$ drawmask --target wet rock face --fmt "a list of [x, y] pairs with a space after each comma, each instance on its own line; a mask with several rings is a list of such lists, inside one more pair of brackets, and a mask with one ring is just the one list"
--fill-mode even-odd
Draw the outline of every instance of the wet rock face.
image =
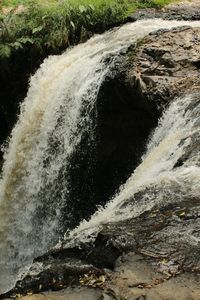
[[157, 105], [164, 106], [173, 98], [182, 94], [189, 90], [191, 91], [199, 88], [200, 84], [200, 28], [195, 29], [184, 27], [178, 28], [169, 31], [161, 30], [154, 33], [145, 38], [133, 53], [130, 59], [127, 75], [128, 81], [133, 89], [137, 89], [143, 97], [157, 103]]
[[[114, 299], [124, 299], [124, 295], [142, 295], [152, 296], [147, 299], [175, 299], [190, 299], [189, 295], [197, 294], [193, 299], [198, 299], [199, 292], [200, 270], [199, 244], [200, 224], [199, 204], [197, 200], [189, 201], [189, 206], [186, 200], [178, 206], [175, 205], [167, 206], [161, 209], [155, 207], [136, 218], [120, 222], [104, 225], [93, 244], [89, 243], [85, 243], [73, 248], [69, 248], [64, 243], [62, 248], [51, 251], [43, 256], [36, 259], [28, 274], [23, 280], [18, 282], [13, 290], [5, 295], [0, 296], [0, 299], [5, 299], [19, 294], [36, 293], [49, 290], [56, 291], [70, 286], [80, 285], [80, 277], [86, 274], [92, 274], [98, 277], [103, 275], [108, 282], [104, 287], [104, 289], [108, 288], [109, 292], [113, 289], [116, 293]], [[173, 298], [173, 293], [164, 290], [166, 284], [168, 289], [177, 287], [176, 294], [176, 298]], [[114, 269], [118, 272], [107, 274], [104, 268]], [[187, 280], [181, 280], [185, 271]], [[184, 298], [182, 295], [182, 285], [184, 281]], [[127, 257], [122, 253], [129, 253], [134, 252]], [[192, 281], [188, 286], [187, 281]], [[161, 294], [156, 292], [161, 289]], [[165, 298], [166, 294], [169, 298]]]
[[133, 91], [124, 81], [125, 74], [121, 73], [114, 78], [106, 81], [100, 91], [97, 106], [98, 115], [97, 134], [97, 161], [95, 178], [96, 182], [97, 200], [99, 196], [104, 199], [109, 199], [115, 192], [119, 188], [121, 184], [125, 183], [130, 175], [140, 162], [142, 153], [144, 152], [148, 137], [152, 129], [156, 127], [159, 114], [156, 106], [145, 99], [138, 94], [137, 90]]

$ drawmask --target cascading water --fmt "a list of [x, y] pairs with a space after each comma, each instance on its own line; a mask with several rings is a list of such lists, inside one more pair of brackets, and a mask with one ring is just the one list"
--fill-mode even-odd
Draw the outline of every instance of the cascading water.
[[184, 164], [178, 168], [175, 167], [180, 158], [185, 154], [192, 143], [199, 144], [199, 128], [200, 94], [177, 99], [173, 102], [160, 120], [159, 125], [152, 136], [147, 146], [146, 154], [143, 156], [141, 164], [137, 167], [126, 183], [121, 188], [119, 192], [106, 206], [95, 213], [92, 217], [89, 222], [84, 221], [75, 229], [68, 234], [64, 243], [66, 247], [71, 247], [75, 245], [93, 240], [104, 224], [113, 223], [136, 217], [142, 213], [155, 207], [162, 208], [170, 204], [178, 203], [185, 200], [190, 202], [192, 198], [199, 199], [200, 191], [200, 171], [199, 164], [200, 158], [198, 154], [189, 156]]
[[[35, 257], [46, 251], [59, 240], [60, 227], [62, 227], [62, 208], [66, 206], [68, 194], [67, 171], [69, 167], [69, 159], [85, 132], [89, 132], [92, 140], [93, 126], [94, 121], [90, 117], [95, 108], [95, 102], [101, 84], [112, 69], [112, 65], [117, 61], [120, 53], [149, 33], [160, 28], [170, 28], [183, 25], [200, 26], [200, 22], [169, 21], [157, 20], [145, 20], [123, 26], [91, 39], [87, 42], [66, 51], [63, 55], [50, 57], [44, 62], [39, 70], [31, 79], [29, 92], [22, 106], [19, 119], [12, 133], [8, 149], [5, 155], [5, 162], [0, 187], [0, 285], [0, 292], [3, 293], [13, 286], [21, 269], [29, 265]], [[106, 207], [95, 214], [89, 223], [84, 222], [69, 235], [74, 239], [86, 239], [90, 234], [94, 234], [104, 222], [126, 218], [138, 214], [154, 204], [150, 201], [151, 197], [146, 195], [140, 204], [129, 207], [125, 200], [132, 196], [139, 190], [151, 184], [160, 185], [166, 185], [175, 179], [178, 186], [188, 181], [189, 189], [186, 193], [194, 193], [198, 190], [189, 185], [193, 177], [190, 173], [199, 178], [199, 169], [193, 166], [184, 166], [178, 171], [173, 171], [173, 167], [189, 142], [189, 135], [195, 125], [192, 112], [187, 111], [187, 106], [194, 99], [189, 97], [174, 103], [164, 117], [149, 144], [147, 153], [144, 157], [143, 161], [116, 197]], [[108, 64], [107, 57], [111, 58]]]

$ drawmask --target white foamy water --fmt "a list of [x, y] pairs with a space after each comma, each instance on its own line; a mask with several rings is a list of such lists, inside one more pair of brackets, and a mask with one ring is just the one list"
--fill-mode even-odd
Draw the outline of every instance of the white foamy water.
[[[112, 69], [113, 64], [117, 61], [120, 53], [149, 33], [157, 29], [188, 25], [200, 27], [200, 22], [168, 21], [155, 19], [136, 22], [94, 37], [87, 42], [70, 49], [60, 56], [52, 56], [45, 60], [38, 71], [31, 79], [28, 94], [22, 105], [21, 112], [19, 119], [12, 133], [8, 149], [5, 155], [5, 160], [0, 187], [0, 293], [4, 292], [13, 286], [21, 269], [29, 265], [35, 257], [46, 251], [59, 240], [58, 232], [63, 207], [67, 203], [68, 186], [66, 181], [69, 164], [69, 158], [80, 141], [84, 131], [92, 132], [91, 113], [95, 106], [95, 101], [102, 82]], [[189, 98], [174, 103], [168, 112], [168, 118], [164, 116], [148, 147], [148, 151], [141, 164], [115, 198], [108, 204], [106, 208], [99, 211], [93, 216], [90, 222], [84, 222], [70, 234], [86, 240], [89, 234], [97, 231], [103, 222], [114, 221], [136, 215], [151, 206], [150, 201], [150, 196], [139, 205], [129, 207], [124, 200], [133, 196], [139, 190], [151, 184], [171, 185], [174, 176], [179, 186], [182, 182], [186, 182], [190, 193], [194, 193], [193, 188], [190, 183], [192, 176], [196, 179], [199, 169], [192, 166], [182, 167], [176, 174], [172, 169], [174, 164], [180, 156], [189, 142], [189, 134], [194, 126], [193, 121], [184, 112], [186, 108], [184, 104], [193, 100]], [[180, 146], [180, 142], [185, 137], [184, 141]], [[108, 64], [107, 57], [111, 58]]]
[[199, 134], [197, 138], [196, 137], [199, 131], [199, 125], [200, 99], [195, 95], [191, 95], [183, 98], [175, 99], [160, 120], [159, 124], [148, 143], [146, 153], [143, 157], [141, 163], [127, 181], [120, 189], [119, 193], [103, 208], [96, 212], [89, 221], [84, 221], [75, 229], [66, 236], [65, 246], [68, 247], [83, 242], [87, 242], [94, 239], [104, 224], [121, 221], [139, 216], [142, 213], [155, 207], [163, 207], [171, 203], [178, 203], [185, 200], [187, 201], [194, 198], [199, 198], [200, 194], [200, 169], [199, 167], [200, 157], [193, 156], [184, 163], [181, 167], [175, 168], [176, 163], [186, 152], [192, 143], [199, 144]]

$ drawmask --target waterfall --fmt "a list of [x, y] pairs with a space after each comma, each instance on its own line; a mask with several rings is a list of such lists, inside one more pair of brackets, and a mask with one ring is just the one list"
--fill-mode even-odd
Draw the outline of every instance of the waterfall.
[[[200, 166], [199, 168], [200, 159], [198, 152], [200, 117], [199, 119], [200, 103], [200, 95], [195, 94], [174, 100], [162, 117], [157, 128], [149, 140], [145, 155], [143, 155], [141, 164], [135, 170], [125, 184], [121, 187], [119, 192], [105, 207], [100, 209], [91, 217], [90, 221], [84, 221], [66, 236], [64, 244], [68, 247], [93, 240], [101, 229], [103, 225], [133, 218], [153, 208], [162, 208], [170, 204], [178, 204], [184, 201], [191, 201], [191, 199], [199, 199], [200, 191]], [[184, 164], [176, 169], [176, 164], [188, 151], [188, 157]], [[192, 152], [190, 146], [196, 143], [197, 150], [194, 145], [194, 153], [189, 153]]]
[[[152, 31], [164, 28], [169, 28], [185, 25], [200, 26], [200, 22], [168, 21], [156, 19], [135, 22], [93, 37], [88, 42], [69, 49], [60, 56], [52, 56], [46, 59], [34, 76], [30, 79], [30, 86], [27, 96], [22, 105], [18, 121], [11, 135], [8, 148], [5, 153], [5, 160], [0, 185], [0, 293], [5, 292], [13, 286], [22, 269], [29, 266], [34, 258], [48, 250], [58, 242], [60, 229], [62, 225], [62, 208], [67, 205], [68, 193], [67, 171], [70, 163], [70, 158], [80, 141], [84, 133], [88, 132], [92, 140], [95, 112], [95, 102], [100, 87], [106, 76], [112, 72], [112, 68], [118, 60], [121, 53], [127, 50], [129, 46], [135, 43]], [[198, 191], [190, 183], [190, 172], [199, 180], [199, 169], [193, 165], [183, 166], [177, 172], [173, 170], [173, 166], [189, 143], [189, 136], [195, 125], [193, 119], [193, 111], [187, 110], [188, 105], [192, 102], [193, 98], [189, 97], [175, 102], [161, 119], [160, 124], [150, 141], [142, 163], [133, 174], [117, 196], [103, 209], [101, 209], [93, 216], [89, 222], [82, 222], [79, 227], [70, 233], [70, 237], [85, 239], [96, 232], [104, 222], [126, 218], [139, 214], [154, 203], [148, 195], [144, 196], [140, 204], [130, 205], [125, 200], [131, 197], [139, 190], [150, 185], [168, 185], [174, 179], [178, 187], [183, 183], [185, 193], [194, 193]], [[158, 197], [156, 202], [162, 201], [162, 197]], [[189, 191], [185, 191], [187, 182]]]

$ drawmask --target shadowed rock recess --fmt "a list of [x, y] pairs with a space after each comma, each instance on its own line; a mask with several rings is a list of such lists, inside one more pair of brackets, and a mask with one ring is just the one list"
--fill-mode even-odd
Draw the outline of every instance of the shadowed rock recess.
[[[88, 241], [79, 242], [76, 246], [68, 234], [59, 247], [36, 259], [29, 272], [23, 280], [18, 282], [13, 290], [0, 298], [4, 299], [18, 294], [37, 293], [42, 291], [63, 289], [72, 286], [87, 285], [98, 287], [98, 280], [102, 283], [101, 288], [91, 292], [83, 288], [68, 289], [62, 294], [44, 294], [49, 299], [54, 296], [61, 299], [78, 299], [80, 293], [94, 299], [199, 299], [200, 295], [199, 284], [200, 260], [200, 211], [199, 196], [192, 192], [186, 193], [190, 189], [186, 185], [186, 191], [180, 190], [181, 183], [187, 175], [182, 166], [189, 168], [194, 176], [191, 187], [198, 181], [199, 154], [200, 148], [199, 138], [200, 66], [200, 29], [184, 27], [167, 31], [162, 30], [150, 35], [140, 42], [134, 49], [130, 50], [123, 68], [117, 69], [114, 77], [106, 79], [100, 90], [96, 107], [97, 111], [96, 146], [91, 150], [83, 140], [81, 148], [85, 150], [78, 153], [74, 160], [79, 162], [77, 169], [71, 169], [71, 180], [73, 185], [78, 173], [80, 179], [75, 185], [79, 187], [74, 195], [82, 193], [84, 197], [95, 197], [98, 203], [102, 203], [110, 197], [118, 186], [127, 179], [132, 171], [139, 163], [141, 154], [144, 150], [146, 141], [150, 132], [156, 125], [163, 108], [167, 107], [174, 97], [186, 94], [193, 94], [193, 101], [186, 107], [186, 112], [192, 112], [190, 117], [196, 120], [190, 132], [190, 143], [184, 146], [184, 151], [174, 163], [172, 170], [177, 175], [176, 180], [169, 181], [166, 186], [162, 180], [149, 186], [129, 197], [123, 202], [122, 209], [148, 199], [156, 202], [148, 210], [137, 216], [121, 221], [103, 223], [94, 237]], [[97, 279], [92, 282], [79, 280], [87, 274]], [[185, 143], [185, 136], [180, 141], [179, 146]], [[85, 161], [89, 156], [89, 163], [89, 167]], [[160, 199], [162, 194], [162, 203], [156, 200]]]
[[72, 205], [74, 220], [76, 222], [82, 218], [90, 216], [95, 210], [98, 204], [104, 205], [115, 193], [121, 184], [125, 183], [132, 171], [139, 163], [147, 141], [148, 136], [157, 123], [159, 113], [155, 104], [137, 93], [137, 91], [125, 82], [125, 75], [121, 68], [115, 72], [114, 78], [107, 78], [101, 87], [97, 98], [96, 109], [96, 122], [95, 136], [93, 141], [89, 142], [89, 137], [85, 136], [79, 146], [78, 150], [73, 155], [71, 162], [70, 175], [69, 173], [71, 192], [70, 201]]

